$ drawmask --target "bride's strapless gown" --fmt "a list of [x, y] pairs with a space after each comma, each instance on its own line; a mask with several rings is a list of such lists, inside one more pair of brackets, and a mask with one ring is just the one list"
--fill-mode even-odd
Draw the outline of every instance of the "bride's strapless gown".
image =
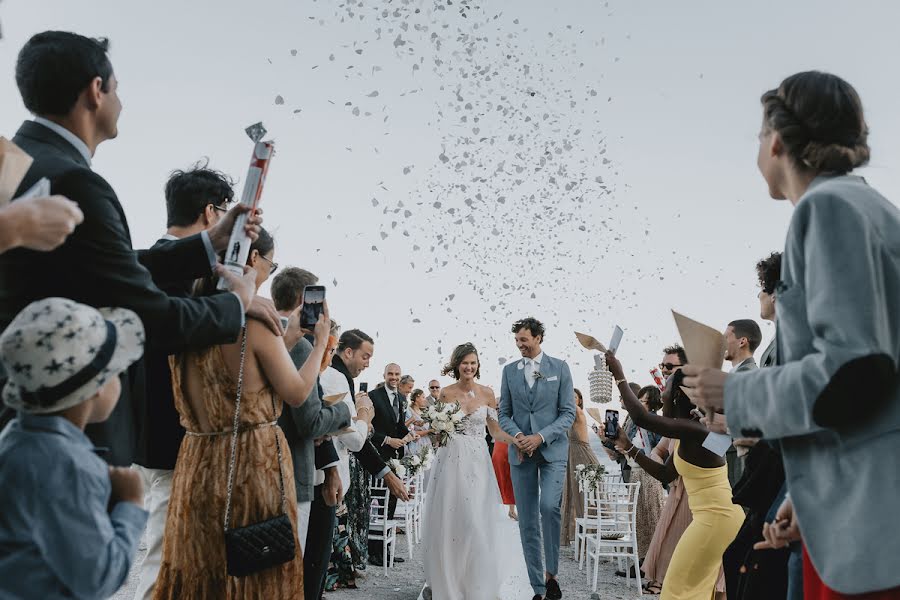
[[438, 449], [433, 466], [423, 515], [424, 555], [425, 576], [434, 600], [497, 600], [501, 594], [501, 587], [512, 571], [521, 571], [524, 578], [524, 564], [517, 538], [512, 558], [504, 538], [508, 538], [513, 524], [506, 517], [491, 459], [485, 439], [486, 419], [497, 420], [496, 410], [483, 405], [464, 419], [465, 433], [454, 435], [447, 445]]

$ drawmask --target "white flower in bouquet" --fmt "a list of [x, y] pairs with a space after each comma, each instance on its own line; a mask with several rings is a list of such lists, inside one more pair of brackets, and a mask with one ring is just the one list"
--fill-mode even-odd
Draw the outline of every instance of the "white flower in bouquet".
[[420, 465], [422, 461], [421, 460], [418, 455], [413, 455], [410, 459], [411, 464], [415, 466], [416, 466]]
[[584, 464], [580, 464], [575, 467], [576, 472], [580, 473], [581, 472], [584, 470], [585, 466]]
[[407, 473], [407, 469], [406, 468], [403, 464], [398, 462], [397, 467], [396, 465], [395, 473], [398, 477], [402, 478], [406, 477]]
[[466, 416], [461, 412], [463, 411], [458, 411], [454, 413], [453, 413], [451, 417], [452, 422], [454, 423], [458, 423], [462, 421], [462, 419]]

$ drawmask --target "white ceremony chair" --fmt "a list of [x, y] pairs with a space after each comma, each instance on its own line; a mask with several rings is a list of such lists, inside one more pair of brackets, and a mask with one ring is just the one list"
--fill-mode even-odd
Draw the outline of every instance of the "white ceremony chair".
[[604, 483], [597, 496], [598, 510], [600, 516], [599, 527], [586, 539], [587, 551], [587, 581], [591, 584], [591, 562], [593, 562], [593, 591], [597, 591], [600, 557], [617, 558], [621, 569], [626, 572], [626, 585], [630, 584], [631, 574], [630, 566], [633, 561], [635, 571], [638, 596], [642, 595], [642, 590], [636, 528], [636, 508], [641, 482], [633, 483]]
[[421, 514], [422, 508], [421, 499], [422, 477], [421, 472], [411, 477], [402, 479], [410, 500], [406, 502], [398, 501], [395, 519], [399, 525], [402, 521], [408, 548], [408, 557], [412, 560], [414, 544], [418, 543], [420, 538], [419, 531], [421, 527]]
[[371, 500], [370, 509], [370, 518], [368, 538], [371, 541], [381, 541], [383, 552], [382, 559], [385, 577], [388, 575], [388, 568], [394, 566], [397, 522], [387, 518], [390, 493], [383, 479], [373, 477], [370, 483]]
[[578, 558], [578, 569], [582, 569], [586, 553], [586, 541], [587, 537], [596, 532], [600, 517], [598, 510], [598, 498], [607, 483], [621, 483], [621, 478], [619, 474], [604, 474], [601, 478], [598, 489], [591, 491], [586, 490], [582, 492], [583, 506], [583, 513], [584, 517], [576, 518], [576, 551]]

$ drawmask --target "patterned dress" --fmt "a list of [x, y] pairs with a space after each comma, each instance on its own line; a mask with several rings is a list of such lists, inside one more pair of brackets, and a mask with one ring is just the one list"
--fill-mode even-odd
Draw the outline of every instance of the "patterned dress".
[[[190, 353], [170, 359], [176, 407], [182, 424], [188, 432], [201, 432], [200, 427], [191, 405], [184, 396], [182, 382], [186, 368], [195, 371], [205, 393], [202, 401], [211, 430], [226, 434], [201, 436], [188, 434], [181, 445], [175, 470], [164, 538], [162, 561], [153, 598], [157, 600], [194, 598], [292, 600], [303, 596], [303, 563], [299, 541], [295, 539], [296, 553], [292, 561], [240, 578], [227, 575], [223, 529], [231, 437], [237, 384], [229, 376], [219, 345], [196, 353]], [[297, 502], [291, 458], [282, 430], [272, 423], [278, 419], [282, 403], [277, 401], [278, 414], [273, 414], [272, 389], [268, 387], [261, 390], [242, 393], [240, 422], [245, 429], [238, 434], [231, 514], [232, 527], [244, 526], [278, 516], [283, 511], [275, 435], [279, 436], [283, 454], [282, 470], [284, 477], [287, 513], [292, 521], [296, 538]]]

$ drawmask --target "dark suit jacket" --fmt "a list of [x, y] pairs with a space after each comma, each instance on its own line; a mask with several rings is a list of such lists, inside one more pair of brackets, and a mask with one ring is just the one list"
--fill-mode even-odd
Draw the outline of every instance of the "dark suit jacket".
[[[372, 475], [378, 475], [386, 469], [387, 465], [377, 448], [372, 444], [371, 440], [367, 440], [367, 442], [359, 452], [354, 453], [354, 455], [363, 467]], [[351, 392], [355, 397], [356, 391], [355, 383], [348, 370], [339, 356], [335, 355], [332, 360], [332, 366], [346, 377]]]
[[[321, 389], [317, 382], [307, 399], [298, 408], [285, 404], [279, 423], [287, 438], [292, 456], [298, 502], [312, 501], [315, 472], [316, 468], [325, 464], [316, 464], [314, 439], [349, 426], [351, 420], [349, 408], [342, 402], [329, 406], [324, 405], [321, 398]], [[296, 368], [300, 369], [309, 357], [314, 347], [303, 337], [290, 352], [291, 358]], [[336, 450], [333, 461], [337, 460]], [[328, 443], [334, 452], [333, 444]]]
[[[240, 301], [231, 293], [196, 299], [171, 297], [154, 284], [152, 276], [161, 281], [180, 281], [203, 277], [210, 273], [209, 259], [199, 235], [139, 253], [134, 251], [124, 211], [110, 185], [101, 177], [91, 171], [78, 151], [59, 135], [42, 125], [29, 121], [23, 124], [13, 141], [35, 159], [16, 194], [25, 191], [43, 176], [50, 180], [52, 193], [64, 195], [80, 205], [85, 218], [63, 245], [51, 252], [42, 253], [19, 248], [0, 255], [0, 330], [5, 329], [18, 312], [33, 301], [51, 296], [64, 297], [95, 307], [113, 306], [129, 308], [141, 316], [146, 332], [146, 351], [157, 350], [170, 354], [191, 347], [197, 348], [235, 342], [240, 331], [242, 320]], [[123, 378], [123, 390], [118, 405], [107, 422], [87, 427], [86, 431], [95, 444], [111, 448], [108, 458], [113, 464], [130, 465], [137, 457], [138, 424], [134, 408], [146, 398], [143, 361], [138, 361]]]
[[393, 405], [389, 398], [386, 388], [382, 387], [369, 392], [369, 396], [373, 403], [375, 410], [375, 415], [372, 422], [374, 431], [372, 438], [373, 444], [378, 448], [381, 455], [385, 460], [402, 457], [404, 453], [403, 448], [395, 450], [388, 445], [384, 444], [385, 437], [402, 438], [409, 433], [405, 423], [406, 400], [400, 395], [400, 405], [399, 418], [395, 415]]
[[[150, 349], [145, 354], [146, 396], [142, 400], [138, 397], [134, 398], [136, 405], [136, 413], [139, 418], [138, 451], [135, 462], [147, 468], [173, 470], [177, 461], [177, 456], [185, 431], [180, 422], [180, 417], [175, 406], [169, 362], [169, 355], [165, 351]], [[154, 283], [169, 296], [178, 297], [190, 297], [193, 280], [164, 281], [154, 278]], [[176, 241], [162, 238], [150, 249], [163, 251]]]

